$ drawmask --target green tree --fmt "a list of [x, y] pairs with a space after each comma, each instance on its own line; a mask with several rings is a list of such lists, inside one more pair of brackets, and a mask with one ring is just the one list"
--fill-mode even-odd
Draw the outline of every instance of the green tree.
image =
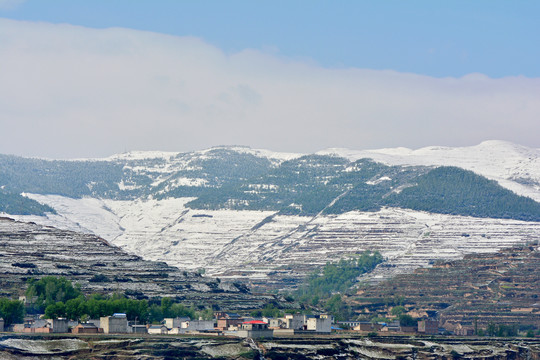
[[64, 303], [71, 299], [79, 297], [82, 293], [79, 286], [74, 287], [70, 281], [63, 277], [46, 276], [38, 280], [33, 278], [28, 280], [28, 287], [25, 294], [30, 300], [34, 296], [38, 297], [36, 305], [41, 311], [49, 305], [55, 304], [57, 302], [62, 302]]
[[399, 316], [406, 312], [406, 308], [402, 306], [394, 306], [391, 311], [391, 314], [395, 316]]
[[400, 314], [399, 321], [401, 326], [416, 326], [418, 321], [411, 316], [407, 314], [402, 314], [401, 316]]
[[12, 300], [5, 298], [0, 298], [0, 315], [4, 320], [6, 326], [10, 325], [14, 323], [22, 322], [24, 317], [24, 304], [20, 301], [16, 300]]
[[161, 311], [163, 315], [164, 318], [168, 318], [175, 317], [171, 310], [173, 304], [173, 300], [171, 298], [167, 297], [163, 297], [161, 300]]
[[62, 302], [56, 302], [58, 303], [48, 305], [45, 310], [45, 317], [49, 319], [56, 319], [62, 317], [66, 317], [66, 305]]

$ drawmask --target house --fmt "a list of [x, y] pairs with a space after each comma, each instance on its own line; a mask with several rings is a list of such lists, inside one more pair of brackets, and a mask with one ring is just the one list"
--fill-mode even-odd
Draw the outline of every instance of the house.
[[285, 319], [281, 318], [263, 318], [263, 321], [267, 322], [269, 326], [269, 328], [274, 329], [285, 328], [286, 326], [286, 324]]
[[217, 323], [217, 328], [222, 330], [226, 330], [230, 327], [239, 327], [244, 322], [244, 318], [239, 315], [235, 313], [230, 313], [218, 312], [220, 313], [216, 313]]
[[306, 325], [306, 329], [309, 331], [314, 331], [318, 333], [331, 333], [331, 325], [332, 327], [331, 318], [329, 317], [322, 317], [318, 316], [320, 317], [311, 317], [307, 319]]
[[362, 322], [360, 321], [338, 321], [336, 324], [341, 327], [344, 328], [353, 328], [357, 326]]
[[165, 318], [163, 322], [164, 325], [169, 329], [180, 327], [181, 327], [182, 323], [190, 320], [190, 318], [188, 317], [177, 317], [175, 318]]
[[128, 323], [126, 314], [122, 313], [116, 313], [111, 316], [103, 317], [100, 318], [100, 326], [105, 334], [114, 333], [128, 333]]
[[416, 333], [417, 329], [417, 327], [415, 326], [400, 326], [400, 332], [405, 333]]
[[95, 334], [101, 332], [98, 330], [100, 330], [95, 324], [91, 323], [80, 323], [72, 329], [72, 333], [77, 334]]
[[306, 315], [296, 314], [286, 314], [285, 317], [285, 326], [287, 329], [302, 330], [306, 330], [306, 322], [307, 318]]
[[418, 332], [423, 334], [430, 335], [434, 335], [438, 334], [439, 325], [439, 321], [436, 319], [426, 319], [418, 321]]
[[454, 331], [454, 334], [460, 336], [473, 336], [474, 334], [474, 328], [471, 326], [470, 326], [459, 324], [458, 323]]
[[462, 323], [455, 321], [454, 321], [449, 320], [444, 322], [442, 326], [444, 330], [452, 334], [460, 336], [470, 336], [474, 335], [474, 328], [471, 323]]
[[214, 330], [214, 321], [202, 320], [192, 320], [185, 322], [182, 324], [182, 328], [183, 328], [187, 331], [201, 331]]
[[159, 334], [163, 335], [164, 334], [168, 334], [168, 330], [167, 326], [163, 325], [151, 325], [147, 330], [148, 334]]
[[146, 325], [140, 325], [142, 324], [136, 325], [138, 324], [133, 324], [128, 327], [128, 331], [131, 333], [141, 334], [145, 334], [148, 333]]
[[64, 318], [58, 318], [56, 319], [49, 319], [48, 322], [49, 323], [53, 333], [65, 333], [69, 332], [68, 319]]
[[380, 324], [375, 324], [370, 322], [362, 321], [363, 322], [359, 322], [353, 329], [353, 330], [358, 331], [369, 332], [380, 331], [382, 327], [382, 325]]
[[259, 320], [253, 320], [251, 321], [243, 322], [240, 329], [236, 333], [237, 336], [244, 338], [262, 338], [269, 339], [273, 338], [273, 330], [269, 329], [267, 323], [263, 321]]
[[401, 331], [401, 327], [399, 321], [394, 321], [390, 323], [384, 323], [382, 329], [381, 327], [381, 331], [386, 332], [399, 332]]

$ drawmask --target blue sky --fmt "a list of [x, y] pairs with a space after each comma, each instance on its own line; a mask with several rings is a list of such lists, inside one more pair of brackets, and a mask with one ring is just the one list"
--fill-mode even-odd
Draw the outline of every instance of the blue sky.
[[313, 152], [330, 147], [368, 149], [388, 147], [471, 146], [486, 140], [504, 140], [540, 149], [540, 53], [539, 26], [540, 1], [268, 1], [0, 0], [0, 153], [56, 158], [98, 157], [131, 150], [190, 151], [218, 145], [243, 145], [280, 151]]
[[226, 52], [236, 52], [250, 47], [288, 57], [313, 61], [325, 67], [348, 68], [388, 69], [440, 77], [458, 77], [471, 73], [482, 73], [491, 77], [523, 75], [529, 77], [540, 77], [540, 20], [540, 1], [507, 0], [425, 1], [247, 1], [109, 0], [29, 0], [20, 2], [16, 0], [0, 0], [6, 3], [0, 16], [12, 19], [72, 24], [95, 28], [123, 27], [181, 36], [193, 36], [201, 38]]

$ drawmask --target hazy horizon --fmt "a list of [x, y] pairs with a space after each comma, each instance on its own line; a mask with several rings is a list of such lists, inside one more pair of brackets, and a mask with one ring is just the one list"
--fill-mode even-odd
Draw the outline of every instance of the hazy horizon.
[[[209, 1], [210, 8], [193, 4], [140, 2], [136, 3], [95, 1], [92, 5], [62, 1], [48, 4], [33, 0], [0, 0], [0, 153], [49, 158], [98, 158], [129, 151], [193, 151], [223, 144], [238, 144], [272, 151], [310, 153], [328, 148], [371, 149], [405, 147], [414, 149], [430, 146], [472, 146], [493, 138], [539, 149], [540, 79], [537, 67], [540, 52], [533, 44], [539, 26], [531, 15], [536, 5], [497, 2], [470, 4], [459, 1], [451, 5], [421, 3], [408, 7], [392, 1], [386, 6], [364, 3], [338, 5], [316, 4], [308, 10], [297, 2], [282, 12], [263, 1], [258, 7], [236, 0], [227, 5]], [[496, 29], [507, 29], [504, 35], [492, 33]]]

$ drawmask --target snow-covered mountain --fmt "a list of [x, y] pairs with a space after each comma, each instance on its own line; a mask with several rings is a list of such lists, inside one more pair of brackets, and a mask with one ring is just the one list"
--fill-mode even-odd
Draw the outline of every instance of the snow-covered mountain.
[[[0, 163], [4, 176], [0, 175], [0, 186], [14, 193], [24, 192], [27, 197], [52, 207], [57, 214], [11, 216], [61, 228], [96, 234], [134, 254], [189, 269], [205, 268], [207, 274], [233, 278], [244, 278], [258, 285], [282, 288], [292, 284], [319, 265], [369, 249], [378, 250], [390, 260], [370, 276], [373, 280], [431, 264], [436, 259], [459, 258], [471, 252], [493, 252], [516, 243], [540, 240], [540, 223], [537, 218], [540, 198], [540, 150], [499, 141], [488, 141], [476, 146], [460, 148], [434, 147], [412, 150], [402, 148], [362, 151], [331, 149], [313, 155], [278, 153], [241, 147], [220, 147], [189, 153], [152, 152], [132, 152], [101, 159], [60, 162], [0, 156]], [[455, 166], [496, 181], [503, 189], [479, 176], [454, 168], [436, 171], [438, 166]]]
[[527, 196], [540, 202], [540, 149], [530, 148], [504, 141], [490, 140], [471, 147], [442, 147], [434, 146], [413, 150], [406, 148], [393, 148], [358, 151], [346, 149], [326, 149], [317, 153], [325, 156], [331, 154], [347, 158], [352, 161], [364, 158], [369, 158], [382, 163], [390, 165], [443, 166], [454, 166], [469, 170], [496, 181], [502, 186], [511, 190], [520, 195]]

